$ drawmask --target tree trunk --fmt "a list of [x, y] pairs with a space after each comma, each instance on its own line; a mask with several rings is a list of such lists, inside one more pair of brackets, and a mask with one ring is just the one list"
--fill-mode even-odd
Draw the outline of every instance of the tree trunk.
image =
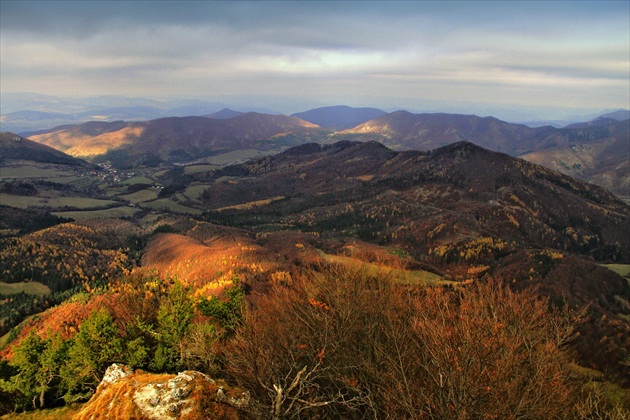
[[45, 398], [44, 400], [45, 393], [45, 389], [42, 389], [39, 396], [40, 409], [43, 409], [45, 405]]

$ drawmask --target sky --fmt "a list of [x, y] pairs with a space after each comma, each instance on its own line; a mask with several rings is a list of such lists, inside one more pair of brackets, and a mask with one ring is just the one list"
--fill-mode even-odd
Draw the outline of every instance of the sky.
[[270, 1], [240, 2], [68, 1], [1, 1], [0, 6], [0, 92], [30, 92], [66, 96], [118, 95], [155, 98], [178, 97], [228, 102], [251, 101], [252, 105], [274, 107], [282, 112], [296, 112], [323, 105], [375, 106], [382, 108], [465, 110], [479, 114], [488, 109], [584, 110], [630, 108], [630, 1], [548, 1], [506, 2], [448, 1], [382, 2]]

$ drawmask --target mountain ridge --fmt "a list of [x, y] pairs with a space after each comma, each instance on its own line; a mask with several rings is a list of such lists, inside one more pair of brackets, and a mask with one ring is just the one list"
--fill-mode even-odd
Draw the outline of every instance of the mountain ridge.
[[8, 161], [17, 160], [21, 161], [23, 160], [41, 163], [48, 163], [73, 166], [90, 166], [87, 162], [81, 160], [70, 156], [52, 147], [35, 142], [10, 132], [2, 132], [0, 135], [0, 163], [5, 165]]
[[216, 119], [204, 117], [170, 117], [142, 122], [85, 123], [77, 126], [62, 126], [58, 132], [54, 129], [31, 135], [33, 140], [65, 150], [70, 155], [87, 158], [110, 153], [123, 154], [127, 157], [152, 156], [156, 159], [167, 161], [191, 160], [221, 151], [244, 149], [271, 150], [275, 147], [284, 147], [305, 142], [301, 137], [308, 138], [322, 133], [318, 126], [294, 117], [249, 112], [226, 119]]
[[[341, 140], [378, 141], [396, 150], [431, 150], [457, 141], [470, 141], [488, 149], [520, 156], [577, 178], [593, 182], [610, 189], [621, 197], [629, 197], [630, 175], [626, 168], [630, 157], [630, 122], [604, 117], [585, 123], [562, 128], [547, 126], [532, 128], [522, 124], [513, 124], [492, 117], [458, 114], [414, 114], [403, 110], [379, 116], [350, 129], [335, 132], [291, 116], [251, 113], [241, 114], [224, 110], [223, 120], [200, 117], [170, 117], [142, 122], [93, 122], [76, 125], [67, 125], [31, 134], [32, 139], [52, 146], [71, 155], [102, 161], [124, 161], [127, 166], [132, 156], [144, 162], [185, 162], [206, 157], [211, 154], [248, 149], [271, 153], [293, 146], [309, 142], [334, 143]], [[334, 111], [337, 107], [321, 108], [327, 112]]]

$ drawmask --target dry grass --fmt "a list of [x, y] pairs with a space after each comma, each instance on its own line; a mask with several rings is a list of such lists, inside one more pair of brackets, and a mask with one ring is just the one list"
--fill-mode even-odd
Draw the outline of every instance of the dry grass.
[[7, 414], [1, 417], [2, 420], [59, 420], [72, 418], [80, 411], [82, 406], [77, 404], [53, 409], [40, 410], [29, 412], [11, 414]]
[[14, 345], [18, 343], [25, 337], [29, 335], [32, 331], [36, 332], [39, 336], [44, 337], [60, 332], [63, 338], [67, 339], [73, 336], [78, 330], [79, 325], [95, 310], [107, 305], [107, 299], [106, 295], [93, 295], [88, 301], [75, 298], [60, 305], [51, 308], [22, 322], [18, 336], [10, 343], [0, 351], [0, 357], [11, 359]]
[[94, 395], [73, 418], [77, 420], [88, 419], [92, 420], [99, 419], [111, 418], [120, 419], [139, 419], [146, 418], [134, 403], [133, 397], [136, 390], [142, 386], [157, 382], [165, 381], [175, 376], [167, 374], [159, 375], [143, 373], [138, 373], [133, 375], [134, 381], [126, 380], [122, 380], [106, 387], [99, 387]]
[[284, 196], [277, 196], [271, 198], [249, 202], [242, 204], [224, 207], [216, 209], [216, 211], [231, 210], [249, 210], [255, 207], [257, 207], [271, 204], [272, 203], [281, 200], [285, 198]]
[[347, 267], [364, 267], [367, 274], [381, 277], [390, 278], [402, 284], [427, 285], [448, 284], [454, 283], [445, 279], [438, 275], [424, 270], [409, 270], [389, 267], [382, 264], [372, 263], [366, 262], [356, 258], [336, 255], [332, 255], [320, 252], [321, 257], [328, 262], [341, 265]]
[[142, 262], [143, 267], [151, 269], [157, 269], [159, 273], [168, 277], [177, 277], [186, 284], [192, 286], [197, 290], [204, 289], [206, 295], [211, 295], [221, 292], [223, 286], [229, 284], [223, 276], [233, 272], [237, 259], [230, 243], [218, 250], [214, 247], [210, 247], [190, 237], [174, 234], [163, 234], [158, 236], [148, 244]]
[[240, 231], [227, 229], [214, 231], [204, 231], [205, 224], [201, 223], [190, 230], [187, 236], [176, 234], [159, 234], [147, 246], [142, 261], [142, 266], [148, 269], [155, 269], [162, 275], [168, 277], [175, 276], [194, 290], [195, 296], [206, 297], [218, 294], [238, 276], [265, 275], [279, 269], [273, 260], [273, 254], [256, 244], [254, 240]]

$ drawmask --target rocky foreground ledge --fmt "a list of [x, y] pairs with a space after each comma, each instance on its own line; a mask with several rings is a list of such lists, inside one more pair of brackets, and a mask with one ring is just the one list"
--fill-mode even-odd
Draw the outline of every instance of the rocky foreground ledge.
[[94, 395], [73, 418], [77, 420], [118, 419], [185, 419], [189, 420], [213, 418], [222, 419], [234, 419], [249, 418], [246, 412], [250, 402], [249, 392], [233, 388], [229, 388], [223, 383], [214, 380], [201, 372], [187, 371], [176, 374], [153, 374], [141, 371], [134, 371], [125, 365], [113, 364], [107, 370]]

